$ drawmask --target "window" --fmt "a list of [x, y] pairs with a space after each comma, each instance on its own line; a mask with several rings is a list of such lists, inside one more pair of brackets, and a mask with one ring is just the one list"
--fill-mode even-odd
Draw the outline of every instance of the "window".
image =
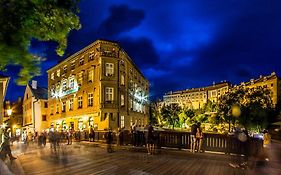
[[84, 57], [81, 57], [79, 61], [79, 65], [83, 65], [84, 63]]
[[121, 128], [124, 128], [125, 126], [125, 120], [124, 116], [121, 116], [120, 119], [120, 124]]
[[82, 96], [79, 96], [78, 99], [78, 109], [82, 108], [83, 104], [83, 100]]
[[50, 115], [53, 115], [54, 111], [54, 106], [52, 104], [50, 107]]
[[93, 73], [94, 73], [93, 69], [92, 69], [88, 71], [88, 82], [93, 82]]
[[51, 74], [51, 79], [54, 80], [54, 73]]
[[125, 85], [125, 77], [122, 73], [121, 78], [121, 85]]
[[101, 117], [101, 121], [107, 120], [106, 119], [108, 115], [108, 113], [104, 113], [104, 116]]
[[73, 98], [69, 100], [69, 110], [73, 110]]
[[109, 113], [109, 117], [111, 121], [115, 121], [115, 119], [113, 113]]
[[62, 91], [66, 91], [67, 89], [67, 82], [64, 80], [62, 83]]
[[42, 121], [47, 121], [47, 116], [46, 115], [42, 115]]
[[271, 87], [273, 87], [273, 83], [272, 82]]
[[56, 113], [59, 113], [59, 103], [57, 103], [56, 106]]
[[44, 108], [48, 108], [48, 102], [44, 102]]
[[81, 71], [78, 75], [78, 84], [82, 85], [83, 81], [83, 72]]
[[124, 96], [125, 95], [121, 94], [121, 99], [120, 97], [121, 103], [120, 101], [121, 106], [124, 106], [125, 104]]
[[69, 88], [72, 89], [74, 88], [74, 78], [71, 78], [69, 84]]
[[90, 61], [94, 59], [94, 53], [92, 52], [90, 52], [89, 57], [89, 61]]
[[88, 93], [88, 106], [93, 106], [93, 93]]
[[113, 92], [113, 88], [111, 87], [106, 87], [105, 92], [105, 101], [113, 101], [113, 94], [114, 96]]
[[67, 66], [64, 66], [63, 69], [63, 73], [67, 73]]
[[75, 68], [75, 61], [71, 63], [71, 70], [74, 70]]
[[114, 72], [114, 67], [113, 63], [106, 63], [106, 70], [105, 75], [108, 76], [113, 76]]
[[62, 112], [65, 112], [66, 110], [66, 102], [64, 100], [62, 103]]
[[60, 70], [61, 69], [57, 70], [57, 77], [60, 77]]

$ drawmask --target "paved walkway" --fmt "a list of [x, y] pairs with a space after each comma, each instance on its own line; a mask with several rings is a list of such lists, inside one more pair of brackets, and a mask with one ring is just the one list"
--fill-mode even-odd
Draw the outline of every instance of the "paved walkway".
[[[251, 167], [246, 169], [229, 167], [229, 163], [238, 161], [237, 156], [222, 155], [210, 153], [200, 153], [192, 154], [187, 151], [170, 150], [162, 149], [161, 154], [155, 155], [148, 155], [144, 152], [145, 148], [134, 148], [126, 146], [117, 149], [112, 153], [107, 153], [105, 144], [84, 142], [68, 145], [62, 145], [60, 149], [56, 152], [54, 152], [48, 147], [41, 149], [36, 149], [36, 146], [25, 147], [23, 144], [13, 145], [14, 154], [19, 158], [8, 167], [13, 170], [14, 174], [28, 174], [65, 175], [63, 174], [69, 175], [76, 174], [80, 175], [97, 174], [140, 174], [144, 175], [157, 174], [181, 175], [179, 174], [200, 175], [207, 175], [211, 174], [222, 175], [234, 175], [247, 174], [262, 175], [267, 174], [280, 175], [281, 171], [277, 152], [271, 152], [275, 154], [275, 159], [272, 159], [268, 165], [258, 165], [255, 160], [249, 160], [255, 163]], [[279, 146], [275, 148], [281, 150]]]

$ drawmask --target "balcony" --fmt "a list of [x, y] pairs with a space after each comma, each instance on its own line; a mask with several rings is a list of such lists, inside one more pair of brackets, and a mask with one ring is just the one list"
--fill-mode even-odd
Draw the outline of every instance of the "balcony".
[[115, 51], [102, 51], [100, 52], [101, 56], [112, 57], [116, 57], [116, 55], [117, 55]]
[[114, 101], [106, 101], [103, 103], [101, 103], [101, 108], [117, 108], [118, 107], [116, 102]]

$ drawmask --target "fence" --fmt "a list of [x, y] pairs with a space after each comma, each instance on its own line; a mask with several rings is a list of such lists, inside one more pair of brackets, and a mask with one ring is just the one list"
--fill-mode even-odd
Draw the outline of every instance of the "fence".
[[[222, 152], [228, 154], [232, 153], [237, 154], [242, 154], [257, 155], [261, 150], [263, 146], [262, 140], [257, 138], [251, 138], [244, 142], [239, 141], [236, 136], [209, 133], [205, 133], [204, 136], [202, 146], [203, 151], [209, 151]], [[155, 133], [155, 142], [159, 148], [164, 147], [183, 149], [190, 149], [191, 141], [190, 132], [166, 131], [159, 131]], [[125, 130], [120, 134], [119, 138], [121, 144], [126, 145], [133, 144], [137, 146], [144, 146], [146, 142], [145, 139], [145, 132], [139, 131], [133, 136], [129, 131]], [[95, 131], [95, 141], [105, 141], [105, 137], [106, 131]], [[87, 131], [82, 134], [82, 140], [87, 140], [89, 137]], [[115, 133], [113, 131], [113, 143], [116, 143], [117, 138]]]

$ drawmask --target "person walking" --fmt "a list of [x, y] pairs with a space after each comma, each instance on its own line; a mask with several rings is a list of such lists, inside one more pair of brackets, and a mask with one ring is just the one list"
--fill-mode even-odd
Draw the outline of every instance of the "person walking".
[[95, 139], [95, 132], [93, 128], [94, 127], [91, 127], [90, 132], [90, 142], [93, 141], [94, 143]]
[[196, 140], [195, 136], [197, 131], [197, 126], [195, 123], [191, 126], [190, 141], [191, 139], [190, 152], [194, 153], [195, 152]]
[[196, 144], [197, 152], [201, 152], [202, 143], [203, 139], [203, 135], [202, 131], [200, 127], [197, 127], [197, 130], [195, 138], [196, 136]]
[[9, 128], [5, 128], [4, 133], [3, 135], [2, 133], [2, 142], [0, 146], [0, 157], [3, 161], [5, 159], [7, 155], [8, 155], [11, 161], [16, 160], [14, 159], [18, 159], [12, 155], [10, 145], [10, 137], [9, 133], [10, 129]]
[[109, 129], [105, 136], [107, 145], [107, 151], [108, 153], [112, 153], [113, 151], [112, 147], [113, 135], [111, 128], [109, 128]]
[[154, 129], [152, 125], [151, 124], [150, 122], [148, 126], [147, 125], [146, 140], [146, 145], [148, 154], [150, 155], [154, 153], [154, 144], [153, 133]]

